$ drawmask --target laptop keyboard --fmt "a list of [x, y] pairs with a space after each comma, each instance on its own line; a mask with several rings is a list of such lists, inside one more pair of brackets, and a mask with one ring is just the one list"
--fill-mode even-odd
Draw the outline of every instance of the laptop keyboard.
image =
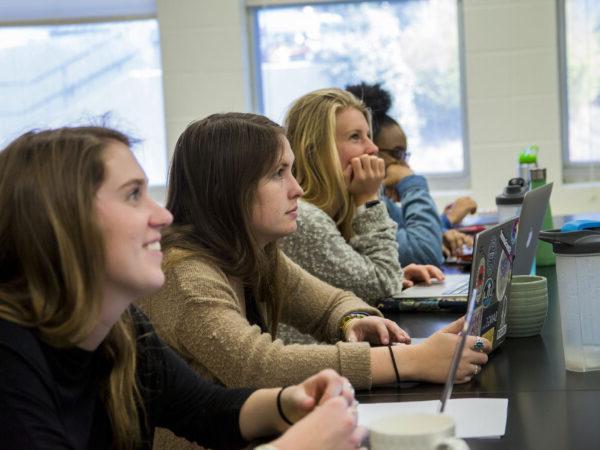
[[469, 280], [451, 287], [443, 292], [443, 295], [445, 295], [468, 294]]

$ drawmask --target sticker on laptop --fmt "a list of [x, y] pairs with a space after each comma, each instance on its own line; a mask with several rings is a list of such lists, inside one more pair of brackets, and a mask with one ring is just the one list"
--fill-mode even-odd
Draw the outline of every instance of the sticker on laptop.
[[500, 260], [498, 266], [498, 271], [496, 279], [496, 294], [498, 301], [503, 301], [506, 291], [508, 285], [511, 277], [512, 267], [509, 254], [508, 254], [503, 251], [500, 254]]
[[486, 255], [486, 263], [487, 267], [486, 276], [488, 278], [492, 276], [497, 249], [497, 240], [495, 236], [491, 238], [489, 243]]
[[485, 333], [481, 336], [483, 337], [490, 341], [490, 342], [493, 348], [494, 342], [494, 337], [495, 327], [494, 327], [490, 329]]
[[473, 311], [473, 314], [471, 324], [469, 329], [468, 334], [478, 336], [481, 331], [481, 327], [484, 307], [480, 306]]
[[492, 278], [488, 278], [485, 283], [483, 290], [483, 306], [486, 307], [490, 306], [493, 301], [493, 296], [494, 292], [493, 287], [493, 280]]
[[482, 319], [481, 332], [484, 333], [489, 329], [495, 326], [497, 322], [498, 316], [498, 301], [488, 307], [483, 309], [483, 315]]
[[477, 289], [476, 305], [480, 305], [483, 297], [483, 287], [485, 279], [486, 273], [486, 258], [482, 251], [482, 256], [478, 264], [478, 268], [476, 274], [475, 288]]
[[503, 338], [506, 334], [507, 330], [507, 325], [506, 323], [502, 323], [504, 324], [498, 327], [497, 335], [497, 339], [499, 340]]

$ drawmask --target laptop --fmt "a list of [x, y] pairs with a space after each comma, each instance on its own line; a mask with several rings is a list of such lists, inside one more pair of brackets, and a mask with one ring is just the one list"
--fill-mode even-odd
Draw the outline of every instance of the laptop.
[[517, 238], [515, 259], [513, 267], [513, 275], [528, 275], [532, 273], [533, 266], [538, 244], [538, 238], [546, 212], [552, 190], [553, 183], [549, 183], [545, 185], [530, 191], [525, 195], [519, 221], [519, 226]]
[[509, 286], [513, 272], [519, 219], [515, 217], [505, 222], [480, 233], [476, 237], [473, 262], [469, 286], [469, 293], [475, 292], [470, 302], [474, 302], [472, 319], [469, 328], [468, 334], [487, 338], [492, 343], [492, 352], [505, 340], [507, 328], [506, 321], [509, 298]]
[[[524, 198], [519, 219], [519, 230], [515, 250], [516, 257], [513, 269], [513, 274], [530, 274], [533, 266], [537, 245], [538, 237], [547, 207], [552, 189], [552, 182], [527, 193]], [[398, 298], [402, 303], [406, 303], [405, 307], [400, 309], [424, 310], [444, 308], [464, 310], [466, 306], [470, 274], [448, 274], [443, 282], [436, 282], [432, 285], [418, 284], [410, 288], [403, 290]], [[476, 248], [473, 253], [472, 269], [476, 264]], [[485, 232], [481, 232], [476, 236], [480, 235]], [[421, 301], [423, 305], [419, 308]]]

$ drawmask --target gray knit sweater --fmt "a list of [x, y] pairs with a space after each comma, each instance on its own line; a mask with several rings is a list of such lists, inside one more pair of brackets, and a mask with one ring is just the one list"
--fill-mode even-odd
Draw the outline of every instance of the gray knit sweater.
[[398, 260], [398, 252], [396, 238], [396, 224], [390, 218], [383, 203], [374, 206], [356, 215], [352, 223], [354, 235], [348, 242], [339, 232], [335, 223], [326, 213], [310, 203], [300, 201], [298, 211], [298, 228], [295, 233], [285, 238], [282, 243], [284, 252], [295, 262], [312, 274], [332, 285], [342, 289], [352, 291], [359, 297], [371, 304], [381, 298], [398, 296], [402, 289], [403, 273]]

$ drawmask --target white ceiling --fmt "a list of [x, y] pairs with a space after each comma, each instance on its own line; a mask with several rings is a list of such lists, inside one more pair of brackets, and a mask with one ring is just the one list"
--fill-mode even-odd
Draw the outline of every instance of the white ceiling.
[[0, 23], [41, 21], [70, 20], [78, 18], [96, 18], [122, 16], [144, 16], [156, 14], [156, 0], [0, 0]]

